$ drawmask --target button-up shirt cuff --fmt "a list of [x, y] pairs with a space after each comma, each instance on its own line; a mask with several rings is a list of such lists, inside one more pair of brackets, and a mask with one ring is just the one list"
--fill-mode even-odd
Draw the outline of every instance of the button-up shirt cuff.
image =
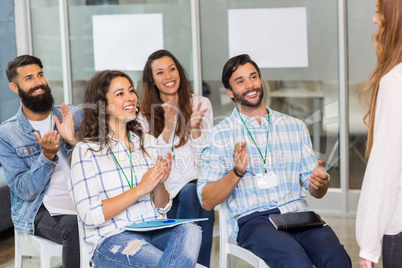
[[172, 205], [172, 199], [170, 193], [169, 194], [169, 201], [164, 208], [156, 208], [153, 202], [151, 202], [153, 207], [154, 207], [157, 212], [162, 215], [166, 214], [170, 209]]
[[360, 250], [359, 257], [360, 257], [375, 263], [378, 263], [379, 259], [379, 256], [377, 256], [373, 254], [366, 252], [362, 250]]

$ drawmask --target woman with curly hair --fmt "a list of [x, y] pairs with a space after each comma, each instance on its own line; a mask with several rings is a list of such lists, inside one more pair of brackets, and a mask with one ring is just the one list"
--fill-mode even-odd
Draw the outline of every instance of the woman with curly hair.
[[381, 253], [381, 242], [383, 242], [382, 249], [383, 267], [402, 267], [402, 171], [401, 167], [402, 153], [402, 122], [401, 118], [402, 112], [402, 0], [377, 0], [377, 11], [372, 21], [379, 27], [373, 36], [377, 54], [377, 65], [360, 94], [369, 99], [369, 110], [366, 116], [368, 128], [368, 135], [366, 153], [368, 160], [360, 196], [356, 219], [356, 233], [357, 241], [360, 247], [360, 267], [374, 267], [374, 263], [378, 263]]
[[198, 176], [198, 158], [204, 143], [206, 134], [213, 128], [212, 107], [210, 101], [205, 97], [193, 95], [190, 83], [180, 62], [168, 50], [158, 50], [149, 56], [143, 71], [142, 82], [142, 91], [141, 112], [139, 116], [139, 120], [143, 126], [144, 130], [157, 138], [158, 146], [163, 153], [171, 152], [173, 156], [172, 169], [167, 182], [168, 190], [174, 198], [172, 208], [168, 213], [168, 218], [208, 218], [208, 220], [197, 223], [202, 227], [202, 241], [198, 263], [209, 268], [212, 243], [212, 238], [214, 219], [214, 210], [207, 211], [201, 206], [196, 193], [196, 183]]
[[90, 245], [90, 253], [96, 267], [195, 267], [201, 240], [201, 230], [193, 223], [184, 224], [171, 228], [146, 232], [137, 232], [125, 231], [124, 227], [130, 224], [165, 218], [171, 204], [171, 199], [165, 185], [171, 167], [171, 155], [167, 154], [166, 158], [162, 159], [157, 150], [155, 138], [142, 132], [140, 125], [137, 121], [138, 109], [138, 98], [132, 81], [128, 75], [122, 72], [106, 70], [98, 73], [90, 80], [87, 86], [83, 102], [84, 116], [79, 135], [81, 142], [76, 145], [73, 151], [69, 186], [80, 220], [83, 225], [85, 242]]

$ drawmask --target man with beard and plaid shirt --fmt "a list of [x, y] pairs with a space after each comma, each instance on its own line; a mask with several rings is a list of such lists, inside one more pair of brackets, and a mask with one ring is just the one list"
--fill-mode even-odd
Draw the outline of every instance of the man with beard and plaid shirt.
[[268, 219], [270, 214], [303, 211], [310, 210], [305, 198], [307, 190], [312, 197], [321, 198], [326, 194], [329, 184], [329, 176], [323, 168], [323, 162], [317, 159], [311, 145], [311, 140], [306, 125], [300, 120], [273, 110], [264, 103], [264, 89], [259, 66], [246, 54], [233, 57], [225, 63], [222, 74], [222, 82], [228, 95], [237, 105], [232, 114], [213, 128], [207, 139], [207, 143], [201, 155], [201, 173], [198, 180], [197, 189], [199, 198], [204, 208], [210, 210], [220, 203], [226, 200], [228, 207], [228, 223], [231, 236], [240, 246], [249, 250], [261, 258], [271, 267], [313, 267], [339, 267], [346, 268], [351, 267], [351, 260], [333, 230], [327, 225], [321, 228], [293, 231], [276, 230]]
[[54, 106], [54, 100], [42, 70], [43, 66], [39, 58], [27, 54], [16, 58], [9, 63], [6, 71], [10, 89], [20, 97], [21, 105], [16, 115], [2, 123], [0, 127], [0, 158], [10, 190], [12, 207], [11, 209], [14, 228], [19, 231], [40, 236], [64, 245], [62, 257], [63, 267], [79, 267], [79, 246], [78, 227], [75, 208], [68, 192], [67, 182], [70, 172], [68, 158], [72, 151], [78, 127], [82, 117], [81, 112], [75, 107], [64, 104], [60, 106]]

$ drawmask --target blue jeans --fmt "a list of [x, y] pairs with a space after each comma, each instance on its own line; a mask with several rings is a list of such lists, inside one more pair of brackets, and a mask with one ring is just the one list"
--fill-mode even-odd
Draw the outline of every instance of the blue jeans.
[[180, 219], [193, 218], [208, 218], [207, 221], [196, 222], [196, 224], [200, 226], [202, 230], [202, 240], [199, 257], [198, 258], [197, 263], [201, 264], [207, 267], [211, 266], [210, 265], [210, 261], [213, 238], [213, 227], [215, 219], [213, 210], [209, 211], [202, 208], [199, 201], [196, 191], [196, 183], [197, 182], [193, 181], [186, 184], [177, 195], [173, 200], [172, 206], [170, 210], [167, 214], [168, 218], [176, 218]]
[[382, 247], [383, 255], [383, 267], [386, 268], [401, 268], [402, 266], [402, 233], [400, 233], [396, 235], [384, 235], [383, 242], [383, 249]]
[[62, 259], [63, 267], [66, 268], [74, 268], [79, 267], [80, 263], [79, 238], [77, 217], [74, 215], [69, 215], [51, 216], [47, 209], [42, 205], [39, 209], [34, 221], [35, 225], [35, 230], [34, 234], [36, 235], [50, 240], [63, 245]]
[[93, 257], [93, 261], [96, 267], [156, 267], [195, 267], [196, 262], [199, 252], [201, 240], [201, 231], [199, 227], [191, 223], [187, 223], [175, 227], [147, 232], [131, 232], [127, 231], [117, 234], [105, 239], [95, 250]]
[[261, 258], [271, 267], [286, 267], [311, 268], [313, 264], [317, 267], [323, 267], [346, 268], [351, 267], [351, 260], [344, 248], [339, 241], [332, 229], [328, 226], [297, 232], [288, 232], [276, 230], [270, 222], [266, 219], [268, 215], [264, 212], [260, 212], [240, 218], [238, 221], [239, 225], [239, 232], [237, 241], [240, 246], [249, 250]]

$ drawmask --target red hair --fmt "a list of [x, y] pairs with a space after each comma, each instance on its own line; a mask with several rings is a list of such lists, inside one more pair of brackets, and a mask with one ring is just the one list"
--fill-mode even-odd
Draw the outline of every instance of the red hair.
[[380, 22], [378, 28], [374, 33], [372, 38], [376, 48], [377, 58], [377, 63], [372, 73], [366, 81], [359, 94], [362, 99], [366, 99], [369, 105], [369, 109], [364, 118], [365, 123], [368, 127], [368, 134], [366, 152], [366, 157], [369, 157], [373, 143], [373, 132], [376, 107], [380, 81], [382, 77], [398, 64], [402, 61], [402, 0], [378, 0], [378, 18]]

